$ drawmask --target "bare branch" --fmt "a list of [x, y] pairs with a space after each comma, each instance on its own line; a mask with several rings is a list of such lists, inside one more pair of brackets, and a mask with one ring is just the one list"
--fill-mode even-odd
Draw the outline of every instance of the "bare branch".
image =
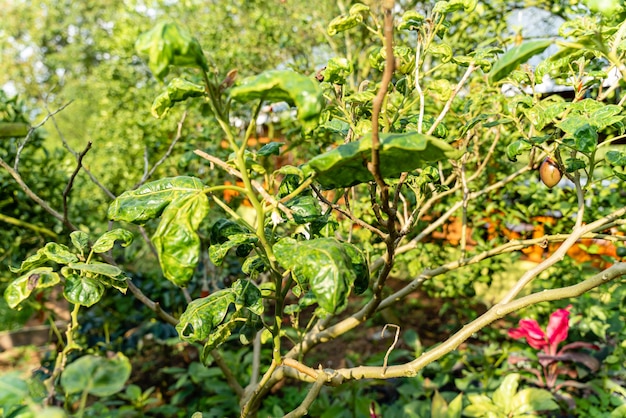
[[[171, 154], [176, 144], [182, 136], [182, 130], [184, 122], [187, 116], [187, 112], [185, 111], [182, 116], [177, 126], [177, 132], [175, 137], [170, 144], [166, 152], [154, 165], [149, 171], [145, 171], [140, 181], [133, 186], [133, 190], [137, 188], [146, 182], [154, 173], [158, 167], [162, 165], [165, 161]], [[146, 163], [147, 161], [147, 151], [146, 153]]]
[[42, 126], [51, 118], [56, 114], [63, 110], [73, 102], [69, 100], [69, 102], [63, 105], [53, 112], [48, 111], [48, 113], [44, 119], [38, 124], [29, 128], [28, 133], [22, 142], [18, 147], [14, 163], [13, 169], [17, 172], [19, 172], [18, 168], [21, 154], [25, 146], [28, 142], [35, 131]]
[[64, 219], [63, 221], [65, 224], [68, 220], [68, 210], [67, 199], [70, 193], [75, 179], [77, 175], [82, 167], [82, 161], [84, 157], [91, 148], [93, 142], [89, 141], [87, 145], [83, 151], [77, 156], [77, 166], [70, 178], [63, 192], [63, 215]]

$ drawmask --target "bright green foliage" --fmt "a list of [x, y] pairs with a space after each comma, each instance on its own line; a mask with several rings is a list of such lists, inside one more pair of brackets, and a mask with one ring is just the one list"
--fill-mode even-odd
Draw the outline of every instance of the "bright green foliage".
[[112, 249], [116, 241], [122, 241], [121, 246], [126, 247], [131, 244], [134, 238], [133, 234], [131, 232], [121, 228], [117, 228], [113, 230], [108, 231], [99, 237], [97, 241], [93, 245], [91, 250], [95, 253], [103, 253], [108, 251]]
[[320, 307], [328, 313], [336, 313], [342, 311], [346, 306], [350, 290], [353, 284], [358, 291], [364, 291], [369, 281], [369, 275], [366, 263], [358, 249], [347, 243], [342, 243], [333, 238], [322, 238], [299, 242], [289, 238], [284, 238], [274, 245], [274, 252], [280, 264], [291, 271], [294, 278], [302, 289], [310, 289], [315, 296]]
[[553, 42], [550, 40], [539, 40], [535, 41], [530, 41], [514, 47], [509, 50], [499, 58], [493, 66], [489, 74], [489, 81], [493, 83], [499, 81], [507, 76], [521, 64], [525, 62], [532, 57], [541, 53], [549, 47]]
[[194, 38], [185, 30], [175, 23], [161, 22], [152, 29], [139, 37], [136, 44], [136, 48], [138, 52], [149, 56], [149, 65], [154, 75], [157, 79], [162, 80], [169, 72], [169, 67], [173, 65], [180, 66], [196, 66], [205, 71], [208, 71], [208, 64], [198, 40]]
[[514, 373], [506, 376], [499, 387], [493, 394], [491, 399], [485, 395], [479, 395], [469, 394], [468, 398], [471, 404], [463, 409], [463, 415], [471, 417], [482, 417], [495, 418], [504, 416], [517, 417], [521, 417], [540, 412], [545, 411], [557, 410], [559, 407], [551, 393], [546, 390], [534, 388], [528, 388], [518, 391], [518, 388], [520, 375]]
[[23, 301], [29, 297], [33, 290], [37, 289], [41, 289], [53, 286], [60, 282], [60, 276], [49, 267], [38, 267], [17, 278], [11, 282], [5, 291], [4, 297], [10, 308], [15, 308]]
[[188, 81], [181, 78], [173, 78], [168, 84], [166, 91], [155, 98], [151, 110], [152, 115], [157, 118], [161, 118], [166, 115], [175, 102], [181, 102], [192, 97], [199, 97], [204, 95], [205, 91], [203, 86]]
[[[257, 316], [263, 314], [263, 306], [261, 300], [261, 293], [254, 283], [248, 280], [240, 279], [230, 288], [220, 290], [206, 297], [192, 301], [182, 315], [176, 328], [182, 340], [193, 342], [205, 341], [205, 352], [209, 351], [226, 341], [230, 336], [234, 328], [246, 323], [245, 315], [253, 315]], [[230, 306], [234, 306], [234, 311], [229, 313]]]
[[147, 183], [134, 190], [128, 191], [122, 194], [109, 206], [108, 213], [108, 219], [129, 222], [143, 222], [160, 216], [164, 209], [175, 199], [179, 197], [200, 193], [205, 187], [198, 178], [181, 176], [174, 178], [166, 178]]
[[121, 353], [117, 353], [115, 357], [107, 358], [91, 355], [87, 355], [82, 357], [68, 365], [61, 375], [61, 384], [67, 394], [77, 394], [86, 393], [99, 397], [110, 396], [122, 390], [131, 373], [131, 365], [129, 359]]
[[244, 79], [241, 84], [231, 90], [231, 97], [236, 100], [245, 103], [253, 100], [284, 101], [297, 107], [297, 117], [306, 129], [313, 129], [317, 124], [317, 120], [323, 108], [322, 92], [314, 80], [293, 71], [285, 70], [266, 71], [260, 75]]
[[158, 254], [161, 267], [166, 278], [179, 286], [184, 287], [190, 281], [199, 259], [200, 253], [200, 239], [196, 232], [200, 224], [209, 212], [208, 198], [203, 192], [198, 193], [182, 195], [172, 201], [163, 212], [160, 223], [152, 238]]
[[[403, 172], [411, 171], [423, 167], [426, 163], [438, 161], [445, 158], [454, 158], [460, 155], [460, 152], [445, 142], [436, 138], [414, 132], [402, 134], [380, 134], [380, 165], [382, 177], [394, 177]], [[366, 165], [371, 159], [371, 134], [366, 134], [360, 140], [342, 145], [307, 162], [303, 168], [306, 171], [315, 171], [317, 180], [324, 188], [332, 188], [347, 187], [374, 180]]]

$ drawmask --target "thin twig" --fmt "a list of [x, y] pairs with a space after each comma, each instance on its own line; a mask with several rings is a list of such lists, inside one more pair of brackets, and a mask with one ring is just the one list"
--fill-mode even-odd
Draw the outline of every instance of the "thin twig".
[[383, 328], [381, 332], [381, 337], [384, 337], [387, 327], [394, 327], [396, 328], [394, 340], [393, 342], [387, 351], [383, 362], [383, 376], [387, 368], [388, 363], [388, 359], [395, 346], [397, 343], [399, 335], [400, 329], [399, 325], [393, 324], [386, 324]]
[[54, 209], [45, 201], [41, 198], [28, 187], [22, 178], [21, 175], [10, 166], [0, 157], [0, 166], [7, 170], [17, 183], [27, 195], [47, 212], [62, 223], [71, 230], [78, 230], [71, 222], [65, 220], [64, 216], [60, 213]]
[[83, 151], [77, 155], [77, 165], [68, 182], [63, 192], [63, 221], [65, 224], [68, 220], [68, 209], [67, 200], [72, 188], [75, 179], [79, 172], [82, 167], [82, 161], [84, 157], [91, 148], [93, 142], [88, 141], [87, 145]]
[[[250, 181], [255, 190], [271, 205], [279, 208], [286, 215], [289, 220], [293, 221], [293, 212], [283, 204], [277, 201], [265, 190], [261, 184], [254, 180]], [[203, 158], [220, 167], [230, 174], [241, 179], [243, 178], [242, 174], [236, 169], [218, 158], [211, 155], [201, 150], [195, 150], [194, 153]]]
[[[178, 123], [176, 136], [175, 137], [170, 144], [166, 152], [154, 165], [149, 171], [145, 172], [141, 179], [138, 183], [133, 186], [133, 190], [137, 188], [143, 184], [152, 176], [159, 166], [163, 164], [167, 158], [171, 155], [175, 146], [182, 136], [182, 130], [184, 122], [187, 116], [186, 110]], [[147, 155], [146, 157], [146, 163], [147, 161]]]
[[19, 146], [17, 150], [13, 168], [17, 172], [19, 172], [18, 168], [21, 155], [22, 151], [32, 135], [36, 130], [42, 126], [51, 118], [56, 114], [63, 110], [73, 102], [69, 100], [69, 102], [63, 105], [53, 112], [48, 111], [48, 113], [45, 118], [41, 122], [34, 126], [30, 127], [26, 136], [22, 142]]

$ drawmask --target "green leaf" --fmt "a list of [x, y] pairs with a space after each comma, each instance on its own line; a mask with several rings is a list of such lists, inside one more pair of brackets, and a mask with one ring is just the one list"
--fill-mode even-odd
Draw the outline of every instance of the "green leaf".
[[593, 153], [596, 148], [598, 141], [598, 135], [597, 130], [593, 127], [589, 125], [585, 124], [579, 128], [574, 132], [574, 145], [577, 150], [583, 153], [588, 154]]
[[10, 267], [11, 272], [16, 273], [21, 273], [43, 265], [51, 261], [60, 264], [66, 264], [72, 262], [79, 261], [76, 255], [69, 251], [68, 247], [64, 245], [51, 242], [46, 244], [44, 247], [40, 249], [33, 255], [24, 260], [19, 268], [14, 268]]
[[80, 271], [84, 273], [90, 273], [98, 275], [102, 275], [107, 276], [113, 278], [120, 276], [122, 274], [122, 270], [115, 266], [109, 264], [97, 262], [85, 263], [80, 262], [78, 263], [71, 263], [67, 265], [71, 269]]
[[96, 241], [92, 247], [92, 251], [95, 253], [103, 253], [108, 251], [112, 249], [116, 241], [121, 241], [122, 247], [126, 247], [132, 243], [134, 237], [132, 233], [129, 231], [121, 228], [117, 228], [107, 232], [100, 236]]
[[231, 248], [237, 247], [237, 255], [242, 257], [247, 255], [252, 249], [252, 245], [259, 241], [255, 234], [243, 233], [241, 234], [236, 234], [230, 235], [228, 240], [220, 244], [212, 244], [209, 248], [209, 257], [212, 263], [217, 266], [221, 265], [226, 255]]
[[248, 256], [245, 260], [241, 268], [243, 273], [249, 276], [251, 276], [256, 273], [260, 273], [266, 270], [267, 266], [261, 257], [257, 256]]
[[504, 416], [505, 412], [495, 405], [490, 398], [485, 395], [479, 394], [470, 394], [467, 396], [470, 403], [471, 404], [463, 409], [464, 416], [473, 417], [492, 417]]
[[498, 61], [493, 66], [488, 77], [490, 83], [496, 82], [506, 77], [521, 64], [525, 62], [532, 57], [541, 53], [552, 44], [552, 40], [537, 40], [526, 42], [512, 48], [502, 55]]
[[165, 277], [178, 286], [185, 287], [191, 279], [198, 263], [200, 251], [200, 239], [197, 233], [198, 227], [209, 211], [209, 204], [207, 196], [201, 192], [182, 195], [172, 201], [163, 212], [161, 220], [153, 236], [153, 242], [159, 256], [159, 261]]
[[431, 407], [431, 418], [446, 418], [447, 416], [448, 405], [444, 398], [441, 395], [437, 389], [432, 396]]
[[71, 303], [77, 304], [88, 307], [93, 305], [100, 300], [104, 293], [104, 286], [97, 279], [84, 276], [80, 276], [76, 274], [66, 276], [64, 291], [64, 297]]
[[175, 199], [181, 196], [198, 193], [203, 190], [204, 186], [200, 180], [194, 177], [182, 176], [176, 177], [166, 178], [147, 183], [134, 190], [123, 193], [110, 204], [108, 211], [108, 215], [109, 219], [117, 221], [136, 222], [143, 222], [158, 217], [166, 207]]
[[530, 150], [531, 146], [526, 141], [520, 140], [516, 140], [507, 146], [507, 158], [513, 162], [517, 161], [517, 156], [521, 155], [526, 151]]
[[262, 297], [260, 289], [252, 281], [245, 279], [239, 279], [233, 284], [232, 288], [236, 296], [235, 304], [238, 309], [245, 308], [258, 315], [262, 315], [264, 309], [262, 301]]
[[324, 106], [323, 91], [312, 79], [290, 70], [274, 70], [264, 72], [256, 76], [247, 78], [242, 83], [231, 90], [231, 98], [241, 102], [247, 102], [258, 99], [270, 101], [284, 101], [297, 107], [297, 118], [307, 130], [317, 126], [318, 118]]
[[74, 247], [82, 253], [88, 250], [89, 244], [89, 235], [82, 231], [74, 231], [70, 234], [70, 238]]
[[498, 388], [493, 392], [492, 399], [494, 403], [507, 413], [511, 411], [511, 404], [512, 400], [516, 393], [519, 385], [520, 374], [513, 373], [506, 376], [503, 380]]
[[110, 396], [122, 390], [131, 373], [131, 364], [127, 357], [118, 352], [114, 358], [106, 358], [93, 355], [87, 355], [82, 357], [71, 363], [66, 367], [61, 375], [61, 382], [66, 394], [74, 394], [86, 392], [91, 395], [102, 397]]
[[336, 57], [330, 59], [327, 63], [326, 67], [322, 72], [323, 77], [323, 81], [328, 82], [333, 84], [337, 84], [342, 85], [346, 83], [347, 78], [353, 71], [353, 67], [351, 62], [347, 59], [343, 57]]
[[207, 338], [220, 323], [225, 319], [229, 306], [235, 303], [236, 294], [232, 288], [226, 288], [218, 291], [204, 298], [193, 300], [187, 307], [184, 313], [182, 314], [176, 327], [181, 339], [188, 342], [202, 341]]
[[4, 298], [11, 309], [15, 308], [23, 301], [28, 298], [34, 289], [41, 289], [53, 286], [60, 282], [60, 276], [49, 267], [40, 267], [29, 271], [11, 282], [6, 289], [4, 293]]
[[422, 26], [425, 20], [425, 17], [416, 11], [410, 10], [404, 13], [400, 24], [397, 29], [404, 30], [419, 30]]
[[152, 105], [151, 110], [152, 115], [156, 118], [161, 118], [166, 115], [175, 102], [180, 102], [192, 97], [200, 97], [206, 94], [203, 86], [188, 81], [181, 78], [174, 78], [168, 83], [167, 90], [163, 93], [156, 97]]
[[283, 238], [274, 245], [274, 252], [278, 262], [285, 268], [291, 271], [294, 278], [300, 286], [307, 283], [315, 296], [320, 307], [328, 313], [337, 313], [345, 308], [350, 288], [357, 278], [357, 270], [352, 262], [356, 248], [348, 249], [349, 245], [344, 244], [333, 238], [320, 238], [307, 241], [299, 241], [289, 238]]
[[543, 411], [556, 410], [560, 409], [557, 403], [555, 402], [553, 394], [546, 390], [534, 388], [528, 388], [520, 391], [510, 400], [510, 414], [519, 415]]
[[297, 196], [285, 203], [286, 207], [292, 210], [295, 222], [299, 224], [303, 224], [311, 222], [319, 218], [322, 214], [321, 208], [318, 201], [314, 196], [308, 195], [300, 195], [302, 196]]
[[463, 406], [463, 394], [461, 393], [454, 398], [448, 405], [448, 410], [446, 416], [448, 418], [461, 418], [462, 414]]
[[605, 154], [605, 158], [608, 163], [612, 166], [617, 166], [622, 167], [626, 166], [626, 152], [622, 151], [610, 150]]
[[210, 69], [199, 42], [186, 31], [175, 23], [159, 22], [154, 28], [147, 32], [140, 35], [135, 45], [135, 47], [139, 54], [145, 54], [149, 56], [149, 66], [154, 75], [157, 79], [162, 80], [168, 74], [170, 65], [189, 66], [195, 66], [200, 68], [206, 72]]
[[[425, 163], [437, 161], [447, 158], [456, 158], [462, 153], [442, 140], [422, 134], [412, 132], [401, 134], [380, 134], [380, 168], [382, 175], [386, 178], [399, 176], [403, 172], [407, 172], [423, 167]], [[359, 140], [341, 145], [333, 150], [317, 156], [312, 159], [302, 167], [304, 172], [313, 171], [317, 173], [316, 179], [322, 187], [328, 189], [346, 187], [374, 180], [367, 167], [367, 162], [371, 161], [371, 134], [367, 134]]]
[[284, 145], [284, 143], [280, 142], [270, 142], [262, 147], [257, 153], [258, 156], [264, 157], [268, 157], [272, 155], [280, 155], [280, 147]]
[[575, 158], [569, 158], [565, 160], [565, 171], [569, 173], [571, 173], [581, 169], [585, 168], [587, 164], [584, 160], [579, 159]]
[[338, 33], [345, 31], [357, 26], [363, 21], [363, 16], [362, 14], [369, 11], [369, 7], [365, 5], [360, 3], [355, 3], [351, 8], [348, 15], [342, 15], [335, 18], [330, 22], [327, 29], [327, 33], [331, 36], [333, 36]]

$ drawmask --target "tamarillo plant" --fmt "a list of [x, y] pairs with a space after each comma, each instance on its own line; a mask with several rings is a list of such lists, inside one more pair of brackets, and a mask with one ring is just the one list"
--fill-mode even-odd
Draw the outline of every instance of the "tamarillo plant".
[[[626, 154], [611, 144], [624, 137], [622, 84], [626, 81], [623, 10], [565, 21], [558, 39], [524, 40], [509, 48], [496, 38], [459, 50], [454, 40], [465, 35], [463, 19], [479, 20], [488, 11], [474, 0], [439, 1], [432, 7], [398, 13], [393, 1], [382, 0], [381, 10], [357, 2], [326, 28], [335, 54], [315, 77], [282, 68], [237, 80], [237, 72], [212, 63], [197, 40], [176, 23], [161, 23], [139, 37], [136, 46], [156, 78], [167, 83], [150, 108], [157, 119], [197, 100], [208, 110], [208, 120], [220, 126], [229, 156], [222, 159], [199, 148], [194, 153], [206, 168], [224, 171], [224, 182], [210, 184], [200, 174], [168, 177], [145, 182], [113, 199], [106, 214], [115, 227], [93, 241], [59, 213], [71, 233], [73, 248], [50, 242], [13, 271], [19, 275], [4, 293], [9, 305], [16, 308], [36, 290], [62, 284], [65, 298], [74, 305], [66, 342], [47, 387], [51, 399], [59, 382], [68, 395], [81, 392], [81, 412], [88, 395], [71, 379], [75, 371], [64, 366], [69, 354], [79, 348], [74, 342], [79, 309], [98, 303], [107, 287], [130, 292], [176, 328], [181, 341], [202, 344], [201, 361], [221, 368], [240, 403], [242, 417], [254, 416], [271, 387], [286, 377], [312, 384], [309, 393], [289, 416], [303, 416], [323, 387], [360, 379], [387, 379], [414, 376], [499, 318], [538, 303], [573, 298], [625, 275], [626, 264], [620, 262], [565, 286], [534, 291], [533, 280], [561, 261], [580, 238], [596, 238], [619, 242], [626, 207], [590, 207], [602, 187], [619, 188], [625, 179]], [[474, 282], [491, 283], [494, 277], [480, 269], [490, 258], [507, 257], [524, 248], [557, 243], [557, 248], [534, 267], [522, 273], [492, 306], [439, 344], [403, 364], [389, 364], [389, 350], [381, 365], [323, 368], [307, 362], [307, 354], [318, 345], [331, 344], [381, 311], [399, 304], [420, 287], [432, 295], [474, 297]], [[176, 317], [142, 294], [111, 254], [116, 241], [131, 246], [136, 230], [145, 235], [146, 228], [154, 230], [150, 241], [165, 278], [184, 290], [198, 281], [199, 263], [218, 266], [230, 259], [240, 260], [240, 273], [230, 285], [193, 300]], [[512, 210], [505, 222], [543, 214], [557, 197], [567, 233], [509, 240], [500, 229], [487, 238], [479, 233], [487, 215], [500, 216], [493, 201], [504, 201]], [[290, 128], [260, 148], [252, 144], [264, 106], [280, 102], [294, 110]], [[254, 353], [255, 364], [247, 382], [238, 381], [220, 355], [220, 346], [237, 338]], [[534, 88], [547, 75], [573, 90], [574, 99], [536, 94]], [[431, 234], [454, 220], [460, 220], [461, 236], [457, 245], [427, 242]], [[557, 408], [552, 400], [543, 396], [530, 401], [533, 411]], [[559, 49], [533, 69], [524, 63], [553, 46]], [[371, 47], [366, 51], [351, 51], [350, 36], [366, 37]], [[117, 379], [126, 380], [127, 360], [120, 356], [108, 368], [120, 368]], [[391, 275], [401, 278], [400, 289], [387, 286]], [[533, 198], [522, 213], [516, 204]], [[270, 347], [271, 357], [262, 359], [262, 347]], [[539, 182], [538, 168], [543, 160], [541, 177], [552, 190]], [[609, 74], [618, 74], [614, 84], [605, 84]], [[503, 84], [515, 90], [516, 95], [505, 95]], [[248, 206], [231, 203], [234, 194]], [[557, 188], [561, 175], [569, 182]], [[2, 167], [19, 177], [3, 160]], [[118, 380], [107, 388], [121, 389]]]

